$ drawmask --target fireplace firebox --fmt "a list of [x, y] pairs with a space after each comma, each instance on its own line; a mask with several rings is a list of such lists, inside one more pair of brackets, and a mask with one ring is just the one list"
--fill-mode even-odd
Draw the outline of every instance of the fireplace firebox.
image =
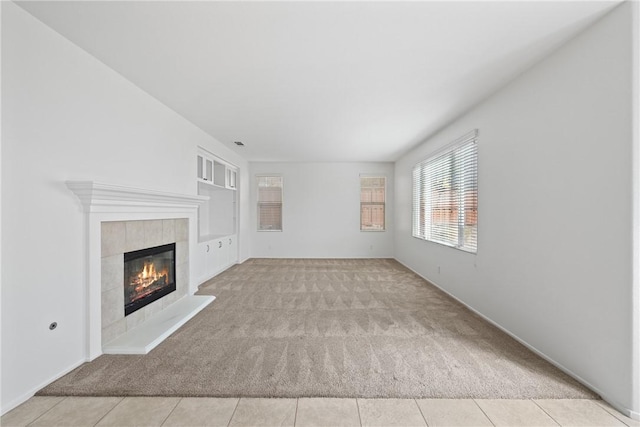
[[155, 301], [176, 290], [175, 267], [175, 243], [124, 253], [124, 300], [125, 316], [130, 314]]

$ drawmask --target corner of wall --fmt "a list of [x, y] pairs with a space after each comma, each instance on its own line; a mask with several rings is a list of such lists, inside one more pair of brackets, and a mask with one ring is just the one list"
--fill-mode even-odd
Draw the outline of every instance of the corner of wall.
[[634, 419], [640, 420], [640, 4], [637, 0], [630, 3], [632, 18], [632, 110], [632, 166], [633, 222], [632, 255], [633, 259], [632, 288], [632, 346], [632, 368], [631, 385], [632, 405], [629, 416]]
[[[400, 158], [396, 164], [396, 237], [394, 254], [397, 260], [427, 277], [435, 277], [445, 290], [496, 323], [549, 359], [595, 390], [622, 413], [638, 420], [640, 413], [640, 46], [640, 1], [630, 1], [622, 4], [591, 27], [440, 132]], [[483, 163], [485, 172], [493, 166], [492, 173], [484, 173], [484, 190], [493, 185], [492, 192], [484, 192], [484, 207], [498, 212], [508, 198], [505, 194], [512, 184], [496, 172], [502, 164], [496, 154], [500, 149], [521, 147], [521, 159], [528, 156], [527, 148], [544, 141], [549, 152], [554, 152], [575, 130], [588, 129], [583, 134], [589, 141], [589, 160], [594, 167], [602, 161], [601, 139], [609, 137], [616, 140], [617, 152], [608, 159], [607, 170], [625, 170], [618, 183], [623, 190], [615, 196], [624, 207], [625, 220], [618, 229], [619, 251], [614, 260], [620, 266], [614, 290], [600, 286], [610, 271], [597, 267], [592, 268], [600, 277], [582, 275], [602, 297], [615, 290], [615, 301], [606, 310], [618, 310], [617, 318], [605, 327], [584, 333], [572, 323], [597, 312], [604, 300], [590, 296], [579, 286], [549, 287], [543, 292], [536, 282], [514, 288], [511, 278], [522, 279], [518, 274], [532, 265], [543, 266], [535, 272], [549, 283], [569, 283], [581, 266], [574, 243], [554, 252], [572, 261], [577, 268], [552, 268], [546, 261], [549, 239], [523, 251], [510, 253], [504, 249], [511, 240], [505, 229], [521, 230], [519, 223], [497, 214], [482, 217], [486, 228], [484, 251], [477, 266], [411, 240], [409, 167], [444, 139], [478, 124], [488, 138]], [[606, 256], [611, 249], [605, 241], [595, 242], [585, 239], [580, 249], [585, 259]], [[541, 184], [539, 170], [544, 163], [536, 162], [526, 171], [518, 164], [519, 179], [531, 188]], [[542, 100], [541, 107], [563, 105], [563, 110], [576, 112], [550, 127], [549, 120], [564, 114], [560, 109], [551, 116], [546, 108], [531, 108], [531, 101]], [[507, 304], [498, 304], [486, 295], [523, 299], [527, 303], [516, 316]], [[553, 222], [528, 210], [530, 198], [520, 204], [519, 212], [532, 212], [529, 223], [542, 226]], [[594, 97], [604, 96], [609, 104], [595, 102], [580, 110], [585, 100], [577, 101], [584, 94]], [[441, 263], [448, 263], [455, 272], [443, 277], [431, 273]], [[621, 112], [610, 125], [594, 117], [607, 114], [607, 109]], [[577, 307], [572, 313], [552, 309], [561, 296], [565, 307]], [[540, 191], [538, 201], [564, 200], [560, 191], [551, 199]], [[495, 263], [501, 257], [519, 263], [519, 268], [507, 271], [515, 262]], [[612, 316], [592, 316], [594, 328], [605, 319]], [[583, 138], [576, 138], [575, 149], [583, 149], [587, 144]], [[547, 125], [544, 138], [529, 137], [543, 128]], [[559, 295], [551, 305], [544, 299], [545, 294]], [[584, 58], [598, 58], [598, 62], [582, 63]], [[598, 68], [599, 64], [615, 65], [614, 69]], [[563, 168], [556, 168], [559, 178], [565, 177]], [[602, 212], [590, 216], [589, 221], [598, 220]], [[618, 61], [606, 62], [614, 52]], [[568, 104], [558, 104], [561, 94]], [[615, 340], [609, 340], [612, 333], [619, 333]], [[478, 286], [464, 287], [465, 281]], [[575, 78], [584, 71], [583, 80]], [[574, 344], [567, 345], [569, 335]], [[614, 88], [609, 81], [620, 83]], [[520, 144], [506, 143], [516, 139]], [[633, 35], [629, 32], [632, 18]], [[631, 153], [633, 165], [627, 160]], [[581, 124], [591, 121], [587, 128]], [[588, 353], [578, 349], [594, 350]]]
[[[1, 243], [2, 239], [2, 198], [0, 197], [0, 289], [2, 289], [2, 247]], [[0, 190], [2, 185], [2, 133], [2, 104], [0, 101]], [[0, 38], [1, 40], [2, 26], [2, 10], [5, 2], [0, 2]], [[1, 333], [0, 336], [0, 366], [2, 366], [1, 360], [2, 358], [2, 346]], [[0, 319], [2, 315], [2, 292], [0, 291]], [[2, 49], [0, 44], [0, 71], [2, 68]], [[2, 86], [0, 83], [0, 99], [2, 99]], [[0, 402], [2, 402], [2, 391], [0, 387]], [[0, 406], [0, 414], [3, 410]], [[0, 191], [1, 196], [2, 191]]]

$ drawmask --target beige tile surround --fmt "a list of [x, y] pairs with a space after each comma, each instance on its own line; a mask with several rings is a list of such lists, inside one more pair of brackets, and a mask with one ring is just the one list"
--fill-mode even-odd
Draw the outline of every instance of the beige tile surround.
[[[188, 293], [189, 275], [189, 225], [187, 217], [180, 219], [172, 219], [101, 222], [101, 289], [102, 341], [103, 345], [109, 342], [142, 323], [153, 315], [159, 312]], [[124, 294], [123, 290], [124, 272], [124, 253], [146, 248], [172, 243], [176, 242], [176, 291], [125, 317], [124, 312]]]

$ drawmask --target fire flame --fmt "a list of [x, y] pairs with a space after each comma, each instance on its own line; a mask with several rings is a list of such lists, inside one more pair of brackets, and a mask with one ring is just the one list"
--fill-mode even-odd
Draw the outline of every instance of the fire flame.
[[149, 286], [155, 283], [159, 280], [163, 278], [165, 282], [168, 281], [168, 269], [166, 268], [160, 271], [157, 271], [153, 262], [145, 262], [142, 271], [138, 274], [136, 279], [132, 283], [135, 287], [136, 292], [140, 292]]

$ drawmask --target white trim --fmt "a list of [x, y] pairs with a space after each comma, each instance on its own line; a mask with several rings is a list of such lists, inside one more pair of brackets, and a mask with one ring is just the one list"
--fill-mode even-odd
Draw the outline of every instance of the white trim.
[[494, 326], [527, 348], [534, 353], [596, 393], [605, 401], [621, 413], [631, 418], [637, 419], [637, 413], [625, 407], [614, 400], [609, 398], [597, 387], [587, 381], [575, 373], [525, 341], [501, 325], [469, 305], [465, 302], [449, 292], [435, 282], [416, 271], [396, 258], [393, 258], [399, 263], [443, 292], [455, 300], [490, 324]]
[[[455, 156], [459, 149], [464, 147], [465, 159], [474, 158], [475, 164], [476, 216], [479, 212], [479, 164], [478, 129], [474, 129], [441, 148], [415, 164], [411, 170], [411, 233], [412, 237], [477, 255], [478, 251], [478, 227], [479, 223], [476, 217], [476, 237], [475, 248], [465, 247], [463, 235], [465, 230], [461, 230], [461, 211], [463, 216], [465, 210], [461, 201], [466, 199], [464, 191], [458, 196], [462, 198], [457, 201], [458, 209], [458, 217], [456, 222], [458, 227], [458, 237], [455, 243], [434, 239], [431, 234], [432, 227], [430, 214], [426, 214], [423, 221], [419, 220], [416, 208], [425, 202], [424, 212], [431, 213], [433, 208], [431, 197], [424, 196], [422, 190], [424, 186], [429, 187], [433, 175], [438, 175], [445, 172], [451, 172], [451, 180], [455, 179], [457, 167], [446, 168], [439, 166], [432, 172], [427, 171], [434, 163], [439, 162], [450, 156]], [[475, 151], [475, 157], [466, 152], [467, 147], [472, 147]], [[462, 176], [467, 177], [467, 171], [464, 167]], [[418, 197], [416, 191], [418, 182], [420, 190]], [[422, 233], [425, 229], [429, 229], [429, 233]], [[416, 236], [416, 227], [419, 231]]]
[[[0, 120], [0, 188], [2, 188], [2, 140], [1, 135], [3, 135], [2, 130], [2, 120]], [[0, 197], [0, 242], [2, 242], [2, 211], [2, 197]], [[0, 243], [0, 289], [4, 289], [2, 285], [2, 252], [1, 248], [2, 246]], [[2, 339], [0, 339], [0, 367], [3, 366], [2, 362], [2, 358], [4, 354], [2, 350]], [[2, 312], [2, 292], [0, 292], [0, 319]], [[0, 46], [0, 70], [2, 70], [2, 49]], [[3, 5], [0, 4], [0, 28], [2, 21], [2, 11]], [[4, 117], [2, 114], [2, 102], [0, 102], [0, 117]], [[2, 89], [0, 84], [0, 100], [2, 100]], [[2, 391], [0, 386], [0, 398], [2, 395]], [[3, 408], [0, 405], [0, 414]], [[1, 367], [0, 370], [1, 373]]]
[[198, 284], [195, 272], [195, 257], [198, 239], [197, 212], [198, 206], [208, 200], [208, 197], [173, 193], [107, 184], [90, 181], [67, 181], [66, 185], [78, 198], [82, 204], [84, 213], [84, 253], [83, 274], [87, 284], [84, 288], [86, 302], [85, 317], [85, 356], [88, 361], [93, 360], [102, 354], [101, 285], [101, 222], [187, 218], [189, 222], [189, 281], [187, 295], [196, 293]]
[[632, 115], [632, 139], [631, 143], [632, 159], [632, 249], [631, 314], [632, 318], [631, 331], [631, 402], [632, 409], [630, 417], [636, 420], [640, 420], [640, 116], [640, 4], [636, 1], [630, 2], [632, 18], [632, 68], [631, 72], [632, 82], [632, 103], [631, 107]]
[[94, 181], [66, 181], [67, 186], [80, 200], [86, 212], [112, 211], [113, 208], [124, 208], [141, 207], [152, 208], [156, 207], [169, 208], [191, 208], [196, 207], [208, 200], [208, 196], [191, 195], [163, 192], [152, 190], [99, 183]]
[[330, 259], [359, 260], [374, 259], [378, 260], [383, 259], [387, 259], [391, 260], [396, 258], [387, 255], [371, 256], [356, 256], [338, 257], [329, 255], [321, 256], [277, 256], [266, 255], [262, 256], [252, 256], [247, 259], [290, 259], [303, 260], [324, 259], [322, 260]]
[[103, 346], [103, 352], [106, 354], [146, 354], [157, 346], [207, 306], [215, 300], [215, 296], [205, 295], [188, 295], [175, 302], [165, 309], [154, 315], [143, 323]]
[[359, 173], [359, 177], [364, 178], [372, 177], [373, 178], [378, 177], [382, 177], [387, 178], [387, 174], [385, 173], [378, 173], [373, 172], [369, 173]]
[[36, 392], [55, 381], [64, 376], [88, 361], [83, 359], [77, 362], [76, 362], [69, 367], [47, 380], [43, 381], [36, 386], [32, 388], [28, 391], [15, 398], [2, 408], [2, 412], [0, 414], [2, 416], [6, 414], [20, 405], [24, 403], [35, 395]]
[[[256, 181], [254, 183], [256, 191], [256, 201], [255, 205], [256, 209], [256, 232], [283, 232], [284, 224], [284, 175], [279, 173], [277, 174], [255, 174]], [[258, 199], [260, 194], [259, 178], [268, 178], [270, 177], [277, 177], [281, 178], [281, 183], [280, 187], [281, 191], [281, 199], [280, 203], [281, 207], [281, 229], [260, 229], [260, 208], [259, 210], [260, 202]]]
[[450, 151], [457, 146], [473, 140], [477, 140], [479, 136], [479, 130], [476, 128], [451, 142], [450, 142], [430, 153], [424, 158], [420, 161], [414, 164], [412, 170], [420, 165], [436, 158], [446, 152]]
[[[386, 174], [364, 173], [359, 173], [359, 200], [360, 198], [359, 207], [360, 212], [359, 215], [359, 232], [387, 232], [387, 199], [388, 179]], [[382, 229], [362, 229], [362, 204], [363, 206], [362, 198], [362, 178], [384, 178], [384, 201], [380, 204], [383, 206], [384, 212], [383, 224], [384, 228]], [[373, 201], [368, 204], [375, 204]]]
[[232, 168], [239, 169], [239, 167], [235, 164], [221, 158], [214, 154], [210, 151], [203, 147], [198, 145], [197, 148], [198, 154], [203, 154], [212, 158], [220, 163], [222, 163], [226, 166], [228, 166]]

